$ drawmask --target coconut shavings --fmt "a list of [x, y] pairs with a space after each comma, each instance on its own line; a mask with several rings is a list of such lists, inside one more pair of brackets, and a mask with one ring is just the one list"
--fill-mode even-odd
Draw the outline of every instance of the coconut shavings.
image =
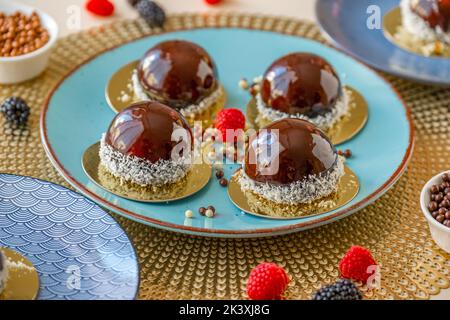
[[190, 156], [182, 157], [176, 160], [160, 160], [156, 163], [134, 156], [125, 155], [116, 150], [105, 142], [105, 134], [103, 134], [99, 153], [101, 164], [105, 166], [111, 174], [118, 178], [135, 183], [141, 186], [161, 186], [177, 182], [186, 176], [191, 167]]
[[34, 267], [28, 265], [21, 261], [14, 261], [8, 260], [8, 265], [9, 269], [20, 269], [29, 271], [33, 271], [34, 269]]
[[[193, 104], [183, 108], [178, 111], [185, 117], [192, 117], [203, 112], [204, 111], [212, 107], [224, 93], [223, 88], [219, 85], [215, 91], [214, 91], [197, 104]], [[134, 70], [132, 77], [132, 84], [134, 93], [136, 97], [140, 100], [153, 100], [148, 96], [140, 82], [138, 77], [137, 70]]]
[[441, 41], [447, 44], [450, 44], [450, 33], [443, 31], [441, 27], [431, 28], [426, 21], [425, 21], [411, 9], [411, 0], [401, 0], [400, 6], [402, 13], [402, 23], [406, 30], [416, 38], [431, 42]]
[[344, 158], [338, 155], [338, 159], [335, 165], [329, 170], [323, 174], [317, 175], [311, 175], [301, 181], [297, 181], [287, 185], [276, 185], [268, 183], [263, 183], [257, 182], [249, 178], [243, 170], [238, 171], [238, 175], [237, 180], [243, 192], [250, 191], [255, 193], [265, 199], [281, 204], [295, 205], [298, 204], [308, 204], [319, 199], [326, 197], [337, 191], [340, 179], [344, 174]]
[[269, 120], [271, 122], [283, 119], [290, 118], [297, 118], [309, 121], [321, 129], [321, 130], [326, 131], [333, 127], [335, 123], [348, 113], [350, 106], [351, 96], [352, 92], [344, 88], [341, 97], [337, 100], [336, 104], [331, 111], [324, 115], [320, 115], [316, 117], [312, 118], [302, 114], [289, 114], [266, 106], [259, 91], [256, 95], [256, 100], [257, 108], [262, 117]]

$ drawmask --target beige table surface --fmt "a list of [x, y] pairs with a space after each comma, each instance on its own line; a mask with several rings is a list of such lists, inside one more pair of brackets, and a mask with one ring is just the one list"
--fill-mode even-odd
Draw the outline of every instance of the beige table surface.
[[[315, 20], [314, 9], [315, 0], [223, 0], [223, 3], [215, 6], [206, 5], [203, 0], [160, 0], [159, 2], [165, 9], [168, 13], [199, 12], [224, 12], [255, 13], [289, 17], [313, 21]], [[83, 7], [86, 0], [20, 0], [20, 2], [34, 6], [50, 14], [56, 19], [60, 29], [60, 36], [64, 36], [90, 27], [97, 26], [120, 19], [132, 18], [136, 16], [136, 12], [131, 8], [126, 0], [112, 0], [116, 6], [116, 12], [114, 16], [109, 18], [101, 18], [95, 17], [86, 12]], [[433, 299], [446, 299], [450, 300], [450, 289], [443, 290], [438, 296], [433, 297]], [[74, 26], [74, 21], [79, 21], [80, 25]]]
[[[210, 12], [212, 13], [220, 11], [248, 13], [256, 13], [287, 16], [299, 19], [314, 20], [314, 0], [223, 0], [223, 3], [213, 6], [205, 4], [204, 0], [159, 0], [159, 3], [165, 8], [168, 13], [199, 12]], [[116, 12], [114, 16], [109, 18], [101, 18], [95, 17], [84, 10], [83, 6], [87, 0], [18, 0], [20, 2], [37, 7], [52, 15], [57, 21], [60, 28], [60, 35], [63, 36], [76, 31], [110, 22], [119, 19], [136, 17], [136, 13], [130, 6], [127, 0], [115, 0], [111, 1], [116, 5]], [[81, 24], [78, 28], [74, 28], [71, 23], [72, 13], [77, 11], [76, 6], [81, 14]]]

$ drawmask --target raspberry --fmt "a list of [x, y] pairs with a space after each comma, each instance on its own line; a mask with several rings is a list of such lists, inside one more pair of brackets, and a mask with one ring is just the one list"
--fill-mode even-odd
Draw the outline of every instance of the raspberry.
[[30, 109], [24, 100], [18, 97], [10, 97], [2, 103], [0, 107], [0, 111], [5, 117], [7, 121], [11, 124], [16, 126], [20, 126], [25, 125], [27, 121], [30, 114]]
[[207, 4], [211, 5], [215, 5], [220, 3], [222, 1], [220, 0], [204, 0]]
[[225, 109], [220, 111], [217, 116], [214, 124], [216, 129], [217, 129], [221, 132], [223, 141], [226, 142], [227, 138], [227, 130], [234, 130], [245, 129], [245, 117], [241, 111], [237, 109], [233, 108], [228, 108], [230, 109]]
[[110, 16], [114, 14], [115, 7], [114, 6], [110, 1], [106, 0], [89, 0], [86, 4], [86, 9], [90, 12], [96, 15], [106, 17]]
[[284, 269], [273, 263], [261, 263], [251, 271], [247, 284], [247, 293], [249, 298], [253, 300], [270, 300], [281, 299], [281, 296], [284, 292], [289, 282], [289, 279]]
[[154, 27], [162, 27], [164, 24], [166, 19], [166, 15], [164, 11], [158, 4], [153, 1], [147, 0], [140, 0], [135, 7], [138, 12], [142, 18], [146, 21], [149, 26]]
[[362, 294], [353, 282], [347, 279], [340, 279], [335, 283], [324, 287], [318, 290], [313, 296], [313, 300], [362, 300]]
[[366, 249], [362, 247], [358, 246], [352, 246], [344, 256], [341, 260], [339, 264], [339, 268], [341, 275], [345, 278], [356, 280], [361, 282], [366, 283], [368, 279], [372, 274], [368, 269], [371, 266], [377, 265], [370, 252]]

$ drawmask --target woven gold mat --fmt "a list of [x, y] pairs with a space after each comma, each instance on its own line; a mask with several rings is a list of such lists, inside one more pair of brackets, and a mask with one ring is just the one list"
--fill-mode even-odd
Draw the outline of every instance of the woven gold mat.
[[[426, 299], [450, 286], [450, 256], [436, 246], [431, 239], [427, 224], [421, 213], [419, 205], [419, 194], [423, 185], [430, 177], [450, 167], [450, 90], [423, 86], [390, 77], [391, 81], [400, 92], [412, 110], [417, 133], [415, 151], [407, 172], [389, 192], [374, 204], [356, 214], [332, 224], [292, 235], [269, 238], [240, 240], [232, 239], [216, 239], [187, 236], [151, 228], [117, 217], [130, 236], [137, 250], [141, 267], [140, 299], [234, 299], [245, 298], [245, 283], [251, 268], [261, 261], [272, 261], [285, 267], [292, 279], [287, 294], [290, 299], [309, 299], [312, 293], [322, 285], [335, 280], [339, 276], [337, 265], [340, 258], [352, 244], [362, 245], [370, 249], [381, 266], [383, 288], [370, 291], [364, 290], [366, 299]], [[0, 171], [37, 177], [68, 186], [48, 161], [40, 142], [39, 129], [39, 119], [40, 109], [48, 92], [65, 73], [82, 62], [105, 49], [162, 30], [152, 30], [140, 20], [119, 22], [108, 26], [76, 34], [59, 41], [52, 57], [51, 65], [43, 76], [24, 84], [13, 86], [0, 86], [0, 100], [12, 95], [24, 97], [32, 108], [28, 131], [21, 133], [12, 131], [0, 121]], [[239, 15], [181, 15], [171, 17], [166, 26], [167, 31], [200, 27], [243, 27], [275, 31], [324, 41], [317, 28], [311, 24], [299, 21], [279, 18]]]

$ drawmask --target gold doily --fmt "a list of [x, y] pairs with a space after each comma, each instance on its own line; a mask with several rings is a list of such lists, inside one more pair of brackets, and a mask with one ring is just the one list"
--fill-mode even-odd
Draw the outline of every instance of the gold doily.
[[[285, 267], [292, 279], [287, 294], [288, 298], [309, 299], [312, 293], [322, 285], [334, 281], [339, 276], [337, 265], [340, 258], [352, 244], [362, 245], [370, 249], [381, 266], [383, 288], [365, 292], [365, 298], [426, 299], [450, 286], [450, 256], [436, 246], [430, 236], [427, 223], [422, 215], [419, 205], [419, 196], [422, 186], [430, 177], [450, 167], [450, 90], [424, 86], [390, 77], [388, 78], [400, 92], [412, 110], [417, 132], [415, 151], [408, 170], [396, 185], [378, 201], [360, 212], [340, 221], [315, 229], [295, 234], [270, 238], [241, 240], [202, 238], [182, 235], [150, 228], [122, 218], [117, 218], [130, 236], [137, 250], [141, 267], [141, 286], [139, 295], [140, 299], [230, 299], [245, 298], [245, 284], [250, 270], [260, 261], [272, 261]], [[32, 108], [28, 131], [20, 134], [3, 125], [3, 116], [0, 122], [0, 172], [14, 173], [42, 178], [67, 186], [48, 160], [41, 145], [39, 134], [39, 113], [48, 92], [65, 73], [88, 58], [108, 48], [143, 36], [163, 31], [149, 28], [142, 20], [118, 22], [108, 26], [72, 35], [58, 42], [48, 70], [39, 78], [21, 85], [9, 86], [0, 86], [0, 100], [12, 95], [24, 97]], [[317, 28], [311, 24], [290, 19], [242, 15], [181, 15], [171, 17], [166, 26], [167, 31], [204, 27], [242, 27], [275, 31], [324, 41]]]

